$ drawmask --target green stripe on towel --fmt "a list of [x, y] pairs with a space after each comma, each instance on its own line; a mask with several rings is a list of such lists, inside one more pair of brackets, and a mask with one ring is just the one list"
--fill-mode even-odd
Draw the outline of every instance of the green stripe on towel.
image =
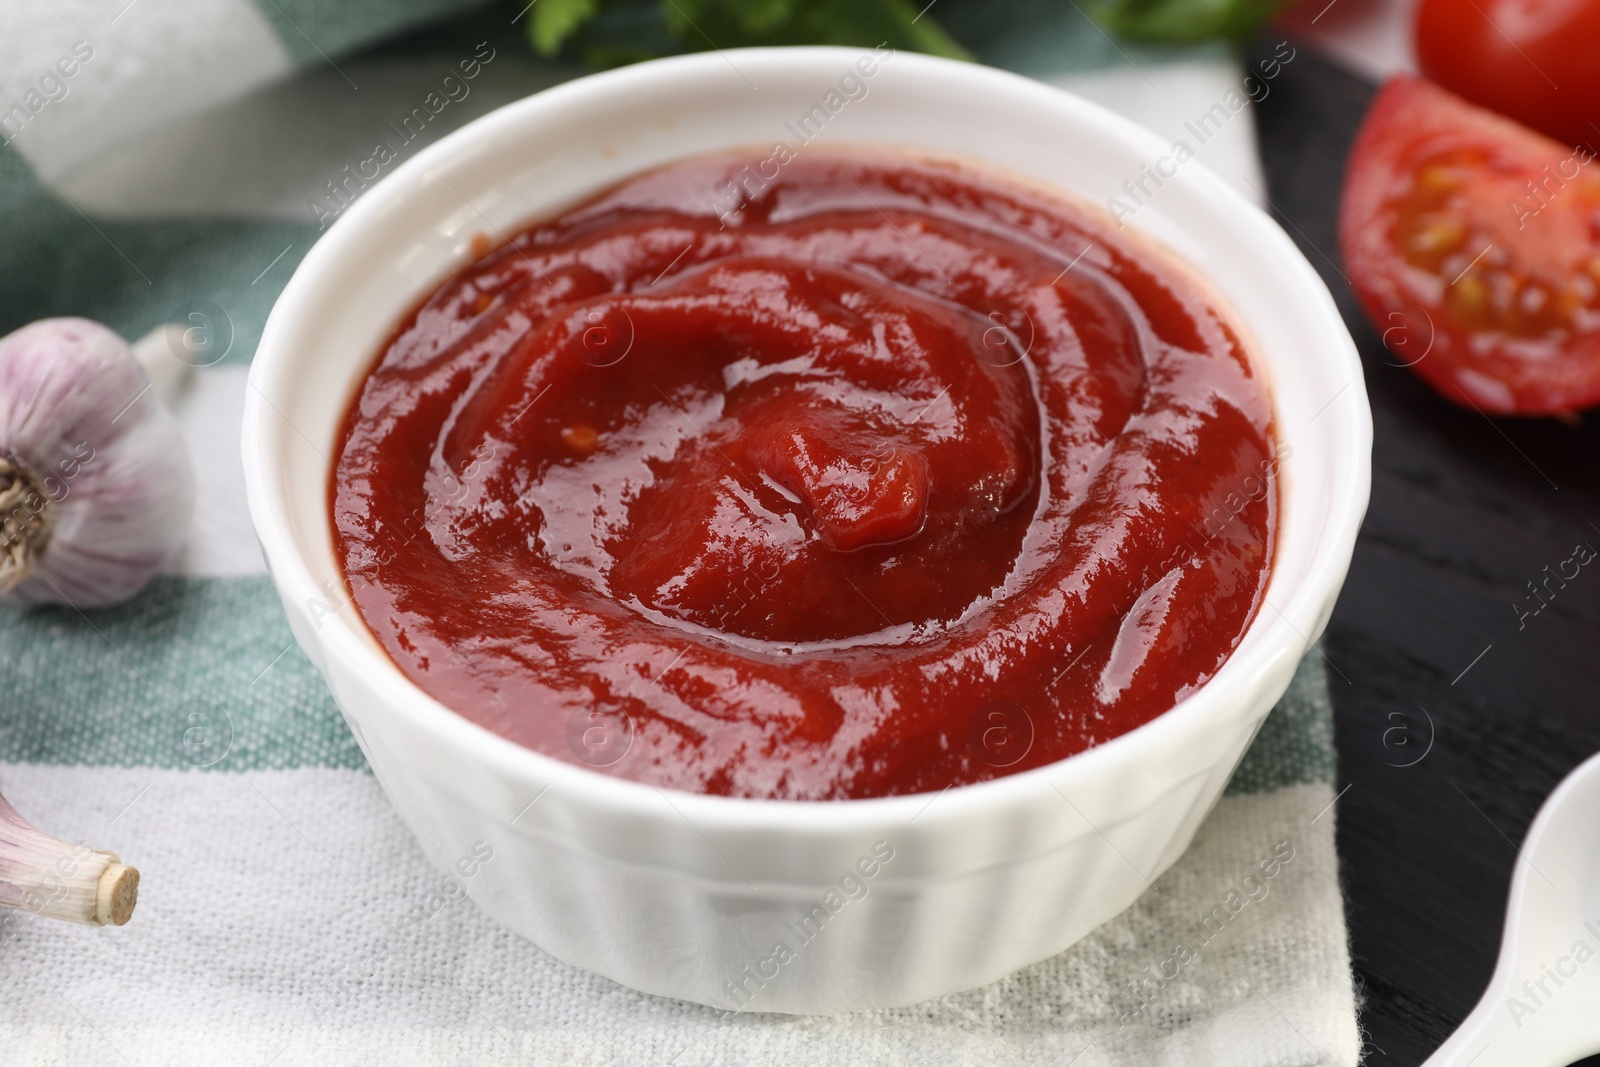
[[239, 578], [160, 578], [129, 604], [85, 614], [67, 606], [0, 611], [0, 692], [6, 695], [5, 727], [0, 730], [0, 761], [182, 768], [192, 766], [227, 771], [294, 768], [309, 766], [363, 768], [365, 760], [338, 713], [319, 673], [295, 645], [273, 588], [265, 575]]
[[276, 34], [297, 65], [303, 67], [321, 63], [334, 64], [334, 56], [451, 13], [483, 5], [486, 0], [254, 0], [254, 5]]
[[319, 233], [314, 222], [228, 219], [177, 219], [129, 222], [100, 217], [91, 222], [37, 181], [14, 149], [0, 146], [0, 214], [7, 222], [0, 244], [0, 336], [39, 318], [70, 315], [94, 318], [133, 340], [165, 321], [189, 321], [188, 312], [212, 305], [223, 309], [232, 334], [223, 363], [247, 363], [256, 348], [264, 322], [282, 288]]

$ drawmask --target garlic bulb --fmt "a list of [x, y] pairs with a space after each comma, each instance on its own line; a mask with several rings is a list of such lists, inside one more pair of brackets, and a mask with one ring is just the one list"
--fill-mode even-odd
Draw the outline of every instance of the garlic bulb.
[[121, 864], [116, 853], [72, 844], [50, 837], [27, 823], [5, 798], [0, 796], [0, 905], [46, 917], [96, 925], [123, 925], [129, 920], [137, 900], [138, 870]]
[[194, 504], [194, 478], [179, 430], [129, 345], [108, 328], [86, 319], [60, 318], [36, 321], [0, 339], [0, 601], [69, 603], [80, 608], [110, 605], [131, 597], [162, 568], [184, 541]]

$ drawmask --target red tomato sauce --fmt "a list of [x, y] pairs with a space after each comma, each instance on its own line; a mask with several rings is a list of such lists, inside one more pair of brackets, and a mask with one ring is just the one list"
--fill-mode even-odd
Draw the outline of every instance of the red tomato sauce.
[[1260, 607], [1274, 550], [1278, 462], [1268, 393], [1224, 312], [1182, 268], [1088, 208], [954, 165], [887, 156], [813, 154], [760, 169], [723, 157], [688, 161], [637, 177], [481, 256], [443, 284], [397, 329], [346, 416], [330, 485], [336, 547], [360, 615], [403, 673], [461, 715], [531, 749], [630, 779], [689, 791], [759, 798], [856, 798], [937, 790], [1048, 764], [1130, 730], [1165, 711], [1217, 672]]

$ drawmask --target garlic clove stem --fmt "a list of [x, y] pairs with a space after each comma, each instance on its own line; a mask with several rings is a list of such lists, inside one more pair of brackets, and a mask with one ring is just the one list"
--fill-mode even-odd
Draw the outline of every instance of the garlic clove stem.
[[190, 363], [178, 357], [177, 353], [182, 350], [185, 327], [177, 323], [167, 323], [156, 327], [131, 344], [134, 354], [150, 378], [157, 393], [169, 407], [187, 380], [191, 369]]
[[28, 823], [4, 797], [0, 797], [0, 905], [55, 919], [92, 925], [123, 925], [129, 920], [137, 902], [138, 870], [122, 864], [116, 852], [74, 845], [44, 833]]
[[137, 903], [137, 893], [140, 877], [138, 870], [114, 861], [106, 867], [97, 884], [94, 920], [97, 925], [123, 925], [128, 922]]

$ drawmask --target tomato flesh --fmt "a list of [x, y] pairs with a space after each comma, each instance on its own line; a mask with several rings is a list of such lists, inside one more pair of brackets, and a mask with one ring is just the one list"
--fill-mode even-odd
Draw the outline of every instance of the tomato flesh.
[[1600, 172], [1586, 148], [1572, 149], [1477, 107], [1424, 80], [1400, 76], [1386, 85], [1375, 100], [1353, 149], [1341, 208], [1340, 240], [1351, 283], [1400, 364], [1408, 366], [1451, 400], [1489, 412], [1555, 415], [1600, 403]]

